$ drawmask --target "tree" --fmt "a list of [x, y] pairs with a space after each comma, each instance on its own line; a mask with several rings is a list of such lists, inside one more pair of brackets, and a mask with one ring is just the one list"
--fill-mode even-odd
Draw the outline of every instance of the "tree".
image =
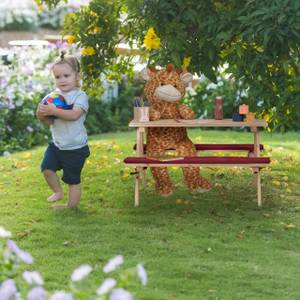
[[[222, 66], [232, 77], [241, 82], [242, 86], [248, 93], [250, 107], [268, 120], [273, 128], [287, 129], [291, 128], [300, 129], [298, 122], [300, 115], [300, 68], [299, 64], [300, 52], [300, 0], [258, 0], [204, 0], [200, 1], [186, 0], [92, 0], [88, 6], [83, 8], [77, 13], [69, 15], [65, 22], [65, 34], [70, 34], [84, 51], [82, 61], [85, 81], [91, 86], [98, 83], [99, 73], [104, 72], [113, 77], [118, 77], [132, 69], [131, 57], [120, 56], [116, 51], [117, 44], [123, 40], [131, 45], [136, 44], [144, 53], [144, 59], [151, 65], [164, 65], [170, 62], [181, 68], [184, 62], [190, 61], [189, 70], [198, 74], [202, 73], [214, 82]], [[159, 39], [159, 48], [154, 44], [145, 51], [144, 39], [152, 26], [152, 39]], [[37, 0], [55, 6], [60, 0]]]

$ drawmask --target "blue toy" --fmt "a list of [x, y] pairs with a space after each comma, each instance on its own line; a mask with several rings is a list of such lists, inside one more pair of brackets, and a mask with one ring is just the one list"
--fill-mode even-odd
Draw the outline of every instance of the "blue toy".
[[[53, 104], [59, 109], [69, 110], [73, 108], [73, 105], [68, 105], [66, 102], [64, 97], [63, 96], [56, 93], [51, 93], [50, 95], [42, 100], [42, 104], [47, 105], [49, 104], [47, 103], [51, 103]], [[55, 119], [58, 117], [52, 116], [50, 116], [51, 118]]]
[[65, 100], [65, 98], [61, 95], [55, 93], [51, 93], [48, 97], [43, 100], [42, 103], [46, 105], [49, 103], [50, 103], [54, 104], [57, 108], [67, 110], [69, 110], [73, 108], [73, 105], [68, 105]]

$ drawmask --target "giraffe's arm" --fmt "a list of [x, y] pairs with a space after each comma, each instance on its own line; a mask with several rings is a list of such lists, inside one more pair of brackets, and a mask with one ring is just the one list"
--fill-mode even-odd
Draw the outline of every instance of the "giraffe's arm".
[[155, 108], [150, 108], [150, 117], [149, 115], [150, 121], [152, 121], [159, 120], [161, 116], [160, 112], [159, 111], [154, 109]]
[[178, 108], [180, 115], [182, 119], [193, 119], [195, 118], [195, 114], [193, 110], [187, 106], [185, 105], [179, 105]]

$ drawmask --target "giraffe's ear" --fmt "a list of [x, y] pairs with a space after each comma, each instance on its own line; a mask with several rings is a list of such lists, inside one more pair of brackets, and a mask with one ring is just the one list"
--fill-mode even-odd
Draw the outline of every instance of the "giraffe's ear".
[[145, 81], [149, 81], [155, 72], [156, 71], [149, 68], [144, 68], [140, 73], [141, 78], [145, 80]]
[[187, 85], [188, 83], [192, 82], [193, 78], [193, 75], [191, 73], [187, 72], [184, 72], [180, 74], [180, 77], [183, 82]]

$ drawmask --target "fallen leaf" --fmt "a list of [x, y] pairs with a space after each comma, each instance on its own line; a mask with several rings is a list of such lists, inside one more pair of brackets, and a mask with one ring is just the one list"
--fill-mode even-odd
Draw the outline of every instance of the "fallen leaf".
[[286, 224], [285, 228], [288, 229], [296, 228], [296, 225], [294, 224]]

